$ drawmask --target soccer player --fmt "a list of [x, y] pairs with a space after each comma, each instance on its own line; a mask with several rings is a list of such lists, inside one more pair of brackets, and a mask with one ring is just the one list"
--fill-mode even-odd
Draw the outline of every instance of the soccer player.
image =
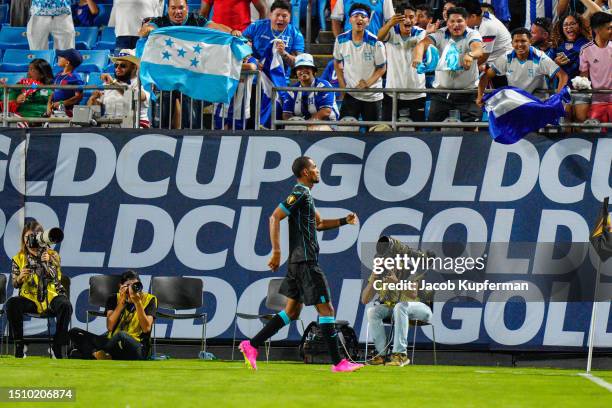
[[245, 361], [250, 368], [256, 370], [256, 361], [259, 346], [283, 327], [299, 317], [303, 305], [315, 305], [319, 315], [319, 324], [328, 346], [333, 365], [330, 369], [334, 372], [352, 372], [364, 366], [340, 358], [337, 336], [335, 329], [334, 309], [331, 303], [330, 292], [326, 278], [318, 263], [319, 247], [316, 232], [336, 228], [348, 224], [355, 225], [358, 221], [357, 215], [352, 213], [341, 219], [322, 219], [315, 207], [311, 193], [311, 188], [320, 181], [319, 170], [311, 158], [304, 156], [296, 158], [292, 166], [293, 173], [297, 179], [297, 183], [290, 194], [275, 210], [270, 218], [270, 237], [272, 245], [272, 255], [268, 265], [272, 271], [277, 271], [281, 262], [280, 239], [280, 221], [288, 216], [289, 224], [289, 249], [288, 272], [280, 288], [280, 293], [289, 298], [285, 310], [275, 315], [254, 338], [240, 342], [239, 348], [245, 357]]
[[467, 24], [470, 28], [477, 29], [481, 36], [483, 41], [483, 54], [478, 60], [478, 64], [480, 65], [486, 62], [491, 63], [501, 56], [508, 52], [512, 51], [512, 41], [511, 36], [508, 30], [501, 21], [491, 14], [482, 11], [481, 5], [478, 0], [464, 0], [461, 4], [468, 12]]

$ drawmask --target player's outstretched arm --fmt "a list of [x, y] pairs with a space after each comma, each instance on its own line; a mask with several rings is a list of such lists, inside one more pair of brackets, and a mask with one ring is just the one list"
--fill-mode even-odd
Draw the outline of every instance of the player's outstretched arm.
[[319, 212], [317, 210], [316, 215], [316, 228], [318, 231], [322, 231], [340, 227], [341, 226], [348, 224], [354, 225], [358, 223], [358, 218], [355, 213], [351, 213], [344, 218], [336, 219], [322, 219]]
[[279, 267], [281, 258], [280, 241], [280, 224], [281, 220], [287, 216], [283, 210], [279, 207], [277, 207], [269, 219], [269, 224], [270, 238], [272, 249], [272, 254], [269, 261], [268, 265], [274, 273]]

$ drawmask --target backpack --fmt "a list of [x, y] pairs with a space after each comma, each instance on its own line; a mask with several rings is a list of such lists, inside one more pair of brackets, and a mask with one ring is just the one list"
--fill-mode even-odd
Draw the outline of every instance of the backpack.
[[[299, 347], [300, 356], [306, 364], [331, 364], [331, 360], [327, 344], [324, 339], [318, 323], [314, 321], [307, 326], [302, 337]], [[337, 321], [335, 325], [339, 342], [338, 346], [341, 357], [356, 360], [359, 354], [358, 339], [354, 330], [347, 321]]]

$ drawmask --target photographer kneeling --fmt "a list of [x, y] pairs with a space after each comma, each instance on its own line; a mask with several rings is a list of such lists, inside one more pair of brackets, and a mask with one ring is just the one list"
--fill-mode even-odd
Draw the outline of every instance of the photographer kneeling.
[[[378, 299], [372, 307], [367, 310], [367, 315], [369, 327], [378, 354], [369, 364], [374, 365], [404, 366], [410, 363], [407, 354], [407, 349], [409, 322], [411, 320], [429, 321], [433, 312], [427, 305], [419, 301], [417, 290], [388, 290], [381, 284], [395, 284], [405, 279], [411, 279], [394, 269], [388, 269], [382, 274], [372, 273], [366, 286], [362, 291], [361, 300], [363, 304], [368, 304], [378, 294]], [[392, 353], [388, 360], [386, 355], [387, 341], [383, 320], [393, 317], [393, 346]]]
[[52, 352], [56, 358], [62, 358], [62, 346], [68, 343], [67, 333], [73, 309], [61, 283], [60, 255], [49, 247], [53, 243], [61, 242], [63, 234], [58, 227], [45, 232], [42, 225], [34, 219], [30, 219], [25, 224], [21, 234], [21, 249], [12, 259], [12, 286], [20, 291], [18, 296], [11, 297], [6, 303], [6, 312], [9, 325], [15, 344], [15, 358], [25, 358], [27, 349], [23, 340], [23, 322], [25, 313], [36, 313], [56, 317], [56, 332], [53, 339]]
[[[108, 332], [104, 335], [95, 335], [84, 330], [76, 328], [70, 330], [69, 336], [79, 353], [81, 358], [88, 359], [143, 360], [149, 358], [150, 348], [150, 336], [157, 308], [157, 300], [155, 296], [142, 291], [143, 286], [136, 271], [128, 270], [121, 275], [118, 293], [111, 295], [107, 300], [105, 313]], [[75, 357], [75, 353], [71, 353], [71, 357]]]

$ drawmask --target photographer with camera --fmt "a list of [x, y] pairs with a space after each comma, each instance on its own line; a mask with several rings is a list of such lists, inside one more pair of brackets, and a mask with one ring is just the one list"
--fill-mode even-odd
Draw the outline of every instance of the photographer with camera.
[[143, 286], [137, 273], [131, 269], [121, 275], [118, 293], [111, 295], [108, 299], [106, 305], [106, 315], [107, 333], [103, 335], [95, 335], [84, 330], [76, 328], [70, 330], [69, 335], [77, 351], [70, 354], [72, 358], [96, 359], [101, 360], [107, 359], [124, 360], [143, 360], [148, 358], [150, 353], [150, 336], [157, 308], [157, 297], [143, 291]]
[[35, 313], [56, 317], [56, 331], [53, 340], [52, 351], [55, 358], [62, 358], [62, 346], [68, 343], [67, 333], [73, 309], [61, 283], [62, 274], [60, 264], [60, 255], [55, 251], [50, 249], [50, 245], [60, 242], [63, 238], [63, 233], [58, 227], [45, 231], [40, 223], [33, 219], [28, 219], [25, 224], [21, 234], [21, 249], [12, 259], [12, 286], [20, 291], [18, 296], [11, 297], [6, 303], [6, 312], [9, 325], [15, 345], [15, 358], [25, 358], [27, 349], [23, 340], [23, 322], [25, 313]]
[[[432, 314], [430, 307], [420, 301], [417, 289], [387, 290], [388, 284], [397, 284], [401, 281], [410, 281], [417, 285], [420, 276], [412, 273], [407, 269], [394, 268], [385, 268], [383, 273], [372, 272], [361, 295], [362, 304], [368, 304], [377, 296], [375, 304], [367, 310], [367, 317], [370, 331], [378, 354], [370, 361], [371, 365], [407, 366], [410, 362], [407, 356], [407, 349], [409, 322], [411, 320], [429, 321]], [[377, 257], [393, 258], [398, 254], [407, 254], [411, 256], [429, 256], [413, 250], [400, 242], [390, 237], [380, 237], [377, 246]], [[387, 356], [387, 338], [383, 324], [383, 320], [391, 317], [393, 321], [393, 346], [391, 355]]]

